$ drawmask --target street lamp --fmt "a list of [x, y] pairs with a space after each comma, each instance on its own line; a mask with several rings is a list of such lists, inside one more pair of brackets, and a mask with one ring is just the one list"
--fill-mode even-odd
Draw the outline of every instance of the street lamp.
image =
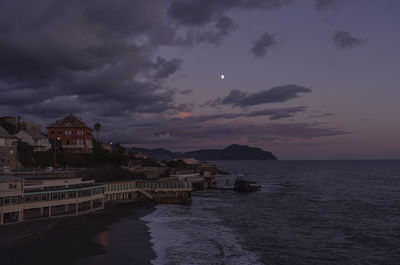
[[60, 137], [56, 137], [55, 139], [54, 137], [54, 162], [53, 171], [55, 169], [56, 163], [56, 142], [57, 144], [56, 139], [57, 141], [60, 140]]

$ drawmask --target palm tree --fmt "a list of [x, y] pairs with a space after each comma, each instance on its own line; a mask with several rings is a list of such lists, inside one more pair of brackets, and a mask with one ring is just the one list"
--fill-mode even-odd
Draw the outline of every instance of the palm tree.
[[101, 124], [97, 122], [94, 124], [94, 128], [96, 132], [97, 136], [97, 143], [99, 140], [99, 132], [101, 129]]

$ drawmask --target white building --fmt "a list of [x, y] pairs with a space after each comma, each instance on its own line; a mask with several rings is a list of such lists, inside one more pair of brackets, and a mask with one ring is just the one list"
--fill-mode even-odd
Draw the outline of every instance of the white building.
[[193, 158], [187, 158], [183, 159], [184, 162], [189, 165], [200, 165], [201, 163], [201, 162]]
[[48, 151], [51, 147], [51, 143], [50, 145], [49, 141], [46, 136], [45, 136], [40, 132], [35, 131], [21, 130], [15, 135], [16, 137], [24, 142], [28, 143], [30, 145], [34, 148], [34, 151]]

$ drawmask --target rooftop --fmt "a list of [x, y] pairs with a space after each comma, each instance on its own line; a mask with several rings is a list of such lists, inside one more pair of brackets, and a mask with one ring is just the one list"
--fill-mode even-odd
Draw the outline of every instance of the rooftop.
[[31, 136], [33, 140], [47, 140], [47, 137], [40, 132], [27, 130], [20, 130]]
[[0, 127], [0, 138], [15, 138], [14, 136], [10, 134], [1, 126]]
[[48, 126], [48, 128], [52, 127], [56, 127], [63, 128], [67, 127], [82, 128], [86, 128], [92, 130], [92, 129], [85, 124], [79, 117], [75, 116], [71, 113], [66, 117], [64, 119], [58, 120], [54, 123], [52, 125]]
[[23, 178], [15, 176], [7, 175], [0, 175], [0, 182], [18, 181], [21, 181], [22, 179]]

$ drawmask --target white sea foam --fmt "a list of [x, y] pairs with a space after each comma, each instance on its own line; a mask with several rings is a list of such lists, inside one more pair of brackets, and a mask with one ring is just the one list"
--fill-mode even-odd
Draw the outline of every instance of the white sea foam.
[[234, 233], [231, 228], [224, 225], [222, 221], [218, 216], [218, 206], [220, 207], [222, 202], [215, 198], [195, 197], [192, 206], [166, 205], [158, 205], [153, 213], [142, 218], [142, 220], [146, 221], [151, 233], [151, 242], [157, 258], [151, 262], [155, 265], [168, 264], [174, 265], [185, 264], [225, 264], [229, 265], [244, 264], [261, 264], [256, 254], [243, 249], [239, 239]]

